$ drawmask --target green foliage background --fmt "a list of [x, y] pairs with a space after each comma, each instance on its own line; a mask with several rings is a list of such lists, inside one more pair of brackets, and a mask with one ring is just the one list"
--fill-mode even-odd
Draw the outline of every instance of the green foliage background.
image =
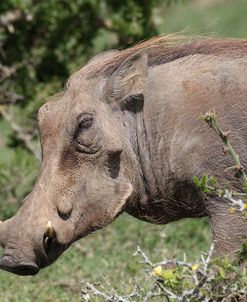
[[[23, 0], [5, 0], [0, 2], [0, 112], [4, 108], [25, 135], [30, 136], [35, 147], [39, 150], [36, 117], [38, 108], [54, 93], [61, 91], [69, 75], [76, 70], [95, 54], [109, 48], [124, 48], [158, 33], [167, 33], [180, 31], [187, 28], [190, 33], [214, 34], [222, 36], [241, 37], [246, 36], [247, 20], [247, 2], [243, 0], [129, 0], [125, 1], [109, 0], [55, 0], [45, 1]], [[112, 283], [116, 286], [132, 277], [140, 278], [139, 273], [140, 266], [130, 257], [138, 243], [155, 258], [160, 257], [166, 252], [171, 256], [180, 255], [187, 251], [191, 258], [196, 257], [201, 249], [206, 249], [209, 243], [209, 232], [206, 220], [189, 220], [165, 227], [151, 226], [126, 216], [122, 217], [111, 226], [80, 241], [76, 247], [72, 247], [58, 262], [35, 277], [23, 279], [0, 271], [0, 301], [78, 301], [80, 293], [80, 280], [85, 279], [92, 281], [102, 279], [101, 274], [109, 275]], [[25, 195], [29, 193], [37, 175], [39, 162], [27, 148], [9, 122], [0, 113], [0, 219], [5, 219], [13, 215], [21, 204]], [[10, 12], [16, 19], [12, 22], [5, 19]]]

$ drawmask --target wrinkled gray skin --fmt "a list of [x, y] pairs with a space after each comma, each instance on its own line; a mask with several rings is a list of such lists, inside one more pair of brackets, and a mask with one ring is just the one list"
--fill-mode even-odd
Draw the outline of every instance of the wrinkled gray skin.
[[[242, 163], [246, 166], [247, 138], [247, 58], [230, 60], [210, 55], [197, 55], [185, 57], [170, 63], [148, 68], [146, 51], [141, 51], [125, 60], [119, 68], [109, 77], [86, 78], [77, 73], [71, 78], [70, 83], [64, 94], [57, 100], [48, 102], [39, 109], [38, 119], [42, 150], [42, 162], [39, 175], [32, 192], [27, 197], [23, 206], [14, 217], [0, 224], [0, 242], [4, 249], [4, 255], [0, 262], [0, 268], [21, 275], [32, 275], [53, 262], [75, 241], [91, 232], [107, 225], [124, 211], [140, 219], [153, 223], [164, 224], [186, 217], [197, 217], [208, 216], [211, 222], [216, 254], [233, 256], [239, 248], [241, 240], [247, 232], [247, 221], [237, 214], [229, 215], [227, 211], [229, 206], [216, 198], [209, 200], [198, 190], [194, 186], [192, 180], [193, 175], [201, 176], [205, 171], [220, 178], [231, 180], [232, 172], [224, 172], [225, 167], [232, 165], [230, 157], [222, 154], [221, 140], [198, 118], [200, 114], [215, 109], [218, 114], [221, 127], [232, 131], [231, 141], [242, 158]], [[44, 245], [44, 236], [49, 220], [54, 231], [45, 249]], [[114, 53], [108, 52], [90, 61], [88, 65], [93, 64]]]

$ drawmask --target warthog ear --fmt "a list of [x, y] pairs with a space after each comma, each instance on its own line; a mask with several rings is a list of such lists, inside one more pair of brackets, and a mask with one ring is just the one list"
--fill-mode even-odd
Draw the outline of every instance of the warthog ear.
[[148, 56], [144, 49], [127, 58], [120, 66], [111, 76], [107, 84], [107, 98], [112, 102], [120, 102], [126, 99], [131, 96], [137, 96], [143, 94], [146, 80], [148, 75], [148, 66], [147, 64], [148, 60]]
[[108, 216], [110, 220], [113, 220], [122, 210], [128, 199], [131, 195], [133, 191], [133, 187], [130, 183], [126, 182], [120, 182], [115, 188], [115, 193], [114, 200], [110, 201], [107, 206], [107, 213], [106, 217]]
[[[88, 209], [87, 213], [95, 213], [89, 217], [88, 217], [90, 225], [95, 223], [100, 227], [105, 226], [113, 221], [123, 210], [126, 204], [126, 203], [133, 193], [133, 187], [129, 180], [124, 177], [125, 176], [120, 176], [114, 179], [108, 177], [110, 176], [104, 177], [95, 174], [95, 177], [92, 177], [90, 182], [87, 182], [86, 187], [86, 194], [90, 195], [90, 199], [87, 203]], [[84, 221], [86, 221], [86, 213], [84, 216]]]

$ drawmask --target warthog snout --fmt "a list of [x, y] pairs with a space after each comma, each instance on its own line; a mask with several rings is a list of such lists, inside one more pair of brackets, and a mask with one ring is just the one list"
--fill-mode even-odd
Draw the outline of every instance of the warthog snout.
[[4, 254], [0, 262], [0, 269], [6, 270], [15, 274], [24, 276], [27, 275], [34, 275], [38, 273], [40, 269], [55, 261], [64, 249], [62, 245], [58, 243], [56, 230], [53, 226], [51, 221], [48, 221], [40, 231], [34, 229], [32, 234], [30, 230], [25, 233], [19, 229], [17, 230], [14, 219], [3, 222], [0, 222], [0, 243], [3, 248], [4, 246]]
[[[37, 253], [28, 251], [26, 255], [22, 254], [22, 253], [18, 247], [18, 245], [12, 244], [7, 243], [5, 253], [3, 257], [0, 261], [0, 268], [4, 270], [9, 271], [15, 274], [24, 276], [25, 275], [34, 275], [38, 273], [40, 268], [33, 260], [40, 259], [36, 262], [41, 266], [43, 266], [49, 260], [45, 258], [47, 258], [52, 251], [56, 246], [56, 236], [55, 231], [52, 225], [51, 221], [48, 221], [45, 231], [43, 235], [43, 241], [44, 242], [40, 243], [39, 256]], [[43, 255], [40, 251], [44, 250]]]
[[0, 261], [0, 268], [7, 271], [11, 272], [15, 274], [24, 276], [29, 275], [34, 275], [38, 273], [39, 271], [39, 267], [33, 262], [21, 262], [17, 263], [9, 256], [4, 256]]
[[[20, 261], [18, 263], [15, 256], [16, 252], [13, 245], [11, 249], [10, 247], [7, 248], [3, 257], [0, 261], [0, 269], [1, 269], [14, 273], [18, 275], [34, 275], [38, 273], [39, 269], [37, 265], [32, 261], [28, 260], [24, 260], [24, 258]], [[0, 221], [0, 245], [4, 247], [7, 246], [8, 231], [10, 227], [10, 220], [8, 220], [4, 222]]]

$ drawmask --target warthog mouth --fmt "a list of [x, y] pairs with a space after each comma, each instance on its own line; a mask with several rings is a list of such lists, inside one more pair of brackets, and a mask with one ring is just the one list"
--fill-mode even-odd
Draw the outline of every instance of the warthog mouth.
[[12, 273], [23, 276], [32, 275], [36, 275], [39, 271], [39, 267], [35, 263], [30, 261], [17, 263], [13, 261], [11, 257], [5, 255], [0, 261], [0, 269], [11, 272]]

